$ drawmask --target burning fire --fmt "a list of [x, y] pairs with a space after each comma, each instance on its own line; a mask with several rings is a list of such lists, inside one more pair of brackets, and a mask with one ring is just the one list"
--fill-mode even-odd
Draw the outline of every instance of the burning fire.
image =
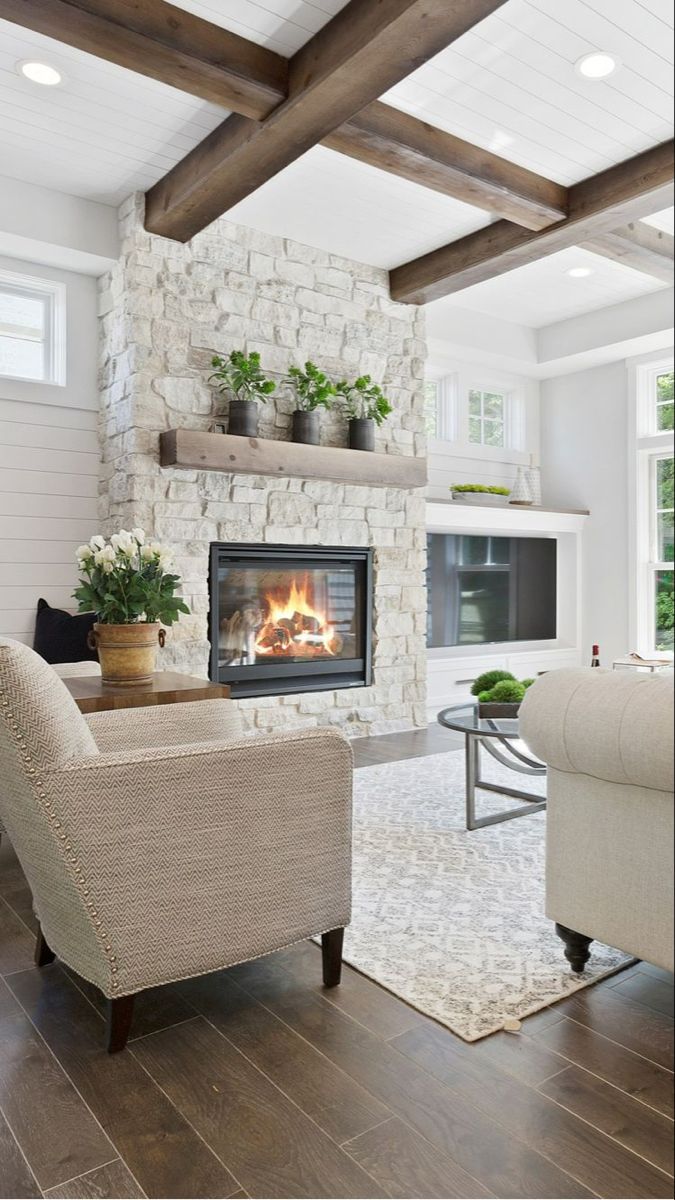
[[285, 596], [273, 593], [267, 595], [264, 600], [266, 616], [262, 626], [256, 635], [255, 652], [263, 656], [275, 655], [288, 656], [328, 654], [332, 656], [339, 652], [341, 640], [339, 635], [328, 622], [325, 614], [314, 607], [309, 599], [307, 580], [300, 587], [295, 579]]

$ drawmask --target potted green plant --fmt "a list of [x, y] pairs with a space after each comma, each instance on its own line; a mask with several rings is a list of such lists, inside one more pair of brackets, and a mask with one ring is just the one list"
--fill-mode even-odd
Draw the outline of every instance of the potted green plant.
[[228, 418], [228, 432], [239, 436], [256, 437], [258, 433], [258, 424], [259, 414], [257, 401], [264, 402], [276, 390], [276, 383], [266, 378], [261, 368], [260, 354], [254, 351], [247, 355], [243, 351], [234, 350], [226, 358], [216, 355], [212, 360], [213, 372], [209, 378], [209, 382], [214, 381], [221, 394], [230, 394]]
[[352, 449], [367, 451], [373, 451], [375, 447], [375, 427], [380, 426], [393, 410], [391, 405], [379, 385], [373, 383], [371, 376], [365, 374], [352, 382], [342, 381], [337, 384], [336, 390], [343, 400], [349, 425], [349, 444]]
[[323, 372], [319, 370], [313, 362], [307, 361], [303, 369], [292, 365], [284, 382], [293, 389], [297, 406], [292, 418], [292, 441], [317, 446], [320, 442], [320, 430], [319, 409], [329, 410], [336, 394], [336, 387]]
[[170, 551], [157, 542], [147, 542], [143, 529], [137, 528], [130, 531], [121, 530], [107, 541], [99, 534], [76, 550], [78, 566], [82, 574], [79, 585], [73, 594], [79, 605], [79, 612], [96, 612], [97, 620], [89, 634], [89, 646], [98, 652], [104, 682], [123, 687], [151, 681], [154, 672], [157, 645], [163, 646], [165, 635], [161, 625], [170, 626], [178, 619], [180, 613], [189, 613], [188, 605], [175, 594], [181, 580], [172, 570], [173, 563]]
[[534, 679], [519, 681], [508, 671], [497, 669], [482, 673], [474, 682], [471, 691], [478, 701], [479, 718], [516, 718], [522, 701], [528, 688], [534, 683]]
[[502, 486], [488, 486], [477, 484], [452, 485], [451, 489], [453, 498], [464, 503], [483, 504], [490, 503], [505, 504], [510, 496], [510, 489]]

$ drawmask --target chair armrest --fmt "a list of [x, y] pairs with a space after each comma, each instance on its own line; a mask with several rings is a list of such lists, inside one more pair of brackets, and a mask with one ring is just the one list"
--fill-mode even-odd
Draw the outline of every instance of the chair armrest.
[[529, 748], [548, 765], [562, 772], [584, 774], [618, 784], [628, 784], [666, 792], [673, 791], [673, 680], [635, 672], [613, 672], [594, 669], [556, 670], [545, 674], [528, 690], [520, 710], [520, 731]]
[[231, 700], [215, 699], [174, 704], [106, 711], [87, 715], [85, 718], [99, 749], [104, 752], [129, 752], [144, 748], [177, 746], [205, 742], [229, 741], [240, 737], [242, 732], [241, 717], [236, 706]]
[[348, 741], [335, 731], [314, 730], [261, 738], [108, 754], [77, 761], [45, 778], [45, 786], [86, 884], [116, 961], [115, 994], [121, 995], [253, 958], [311, 935], [346, 924], [350, 919], [352, 756]]

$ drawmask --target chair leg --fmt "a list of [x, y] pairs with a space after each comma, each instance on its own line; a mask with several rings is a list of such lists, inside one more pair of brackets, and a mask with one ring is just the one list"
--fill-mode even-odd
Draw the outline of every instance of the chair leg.
[[575, 973], [582, 973], [590, 957], [590, 946], [593, 939], [578, 933], [556, 922], [555, 929], [565, 946], [565, 956]]
[[338, 928], [322, 934], [322, 952], [323, 982], [325, 987], [331, 988], [340, 985], [342, 971], [342, 957], [344, 937], [344, 928]]
[[132, 1022], [135, 996], [132, 995], [113, 999], [108, 999], [107, 1004], [106, 1038], [108, 1053], [112, 1054], [122, 1051], [126, 1045]]
[[55, 960], [55, 955], [49, 946], [43, 935], [41, 927], [38, 924], [34, 956], [34, 960], [37, 967], [43, 967], [51, 963]]

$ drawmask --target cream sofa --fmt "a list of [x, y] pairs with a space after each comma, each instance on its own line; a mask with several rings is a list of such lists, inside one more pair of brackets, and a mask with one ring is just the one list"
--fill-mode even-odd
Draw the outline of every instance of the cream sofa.
[[235, 704], [221, 700], [101, 713], [84, 718], [57, 673], [27, 646], [0, 638], [0, 815], [31, 887], [40, 929], [36, 952], [38, 966], [58, 956], [78, 974], [97, 986], [108, 1000], [108, 1049], [123, 1049], [130, 1028], [134, 995], [147, 988], [208, 972], [266, 954], [313, 935], [322, 934], [324, 982], [328, 987], [339, 983], [343, 931], [350, 918], [352, 754], [348, 741], [336, 731], [315, 729], [244, 739]]
[[541, 677], [530, 689], [520, 711], [522, 735], [532, 751], [548, 764], [546, 908], [566, 946], [565, 953], [575, 971], [582, 971], [590, 953], [590, 941], [597, 940], [673, 971], [673, 679], [644, 673], [577, 669], [552, 672]]

